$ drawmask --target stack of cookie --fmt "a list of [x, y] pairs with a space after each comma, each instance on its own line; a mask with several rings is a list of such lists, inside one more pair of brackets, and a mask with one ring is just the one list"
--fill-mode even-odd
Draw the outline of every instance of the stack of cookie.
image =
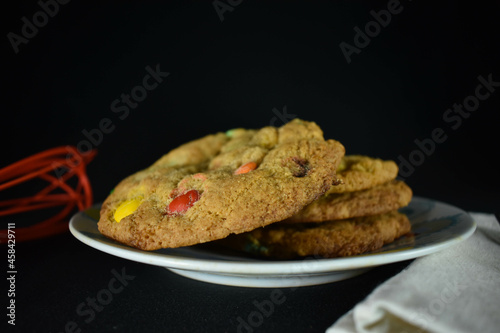
[[313, 122], [295, 119], [279, 128], [269, 126], [258, 130], [238, 129], [206, 136], [183, 145], [169, 152], [149, 167], [130, 176], [119, 183], [102, 205], [98, 228], [102, 234], [121, 243], [145, 250], [180, 247], [221, 240], [229, 246], [276, 258], [290, 258], [311, 255], [330, 257], [356, 254], [375, 249], [409, 231], [409, 223], [405, 216], [396, 212], [397, 208], [406, 205], [411, 198], [411, 190], [403, 183], [395, 180], [398, 167], [393, 163], [360, 156], [345, 156], [344, 146], [337, 141], [324, 139], [322, 130]]
[[285, 259], [309, 256], [331, 257], [350, 256], [375, 250], [409, 232], [411, 228], [408, 218], [403, 214], [398, 212], [399, 208], [408, 205], [412, 197], [412, 190], [403, 182], [395, 179], [399, 169], [393, 161], [386, 161], [366, 156], [352, 155], [344, 157], [337, 170], [337, 176], [341, 181], [340, 185], [334, 186], [324, 195], [290, 218], [266, 228], [260, 228], [248, 233], [232, 236], [220, 242], [232, 248], [263, 256]]

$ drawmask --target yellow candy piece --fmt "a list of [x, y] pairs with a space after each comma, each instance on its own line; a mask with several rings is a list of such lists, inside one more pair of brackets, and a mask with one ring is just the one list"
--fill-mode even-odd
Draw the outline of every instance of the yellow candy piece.
[[138, 198], [136, 198], [122, 202], [117, 208], [114, 214], [114, 219], [119, 223], [122, 219], [136, 211], [142, 201], [142, 197]]
[[337, 168], [336, 172], [341, 172], [345, 170], [346, 168], [347, 170], [347, 165], [345, 160], [343, 158]]

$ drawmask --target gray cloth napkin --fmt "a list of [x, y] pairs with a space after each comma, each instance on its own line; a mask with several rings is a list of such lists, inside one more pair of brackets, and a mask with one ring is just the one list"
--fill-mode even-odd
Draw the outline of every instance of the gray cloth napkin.
[[378, 287], [366, 298], [327, 329], [327, 333], [360, 332], [358, 333], [389, 332], [411, 333], [416, 332], [500, 332], [500, 225], [494, 215], [481, 213], [469, 213], [478, 225], [475, 233], [468, 239], [442, 251], [416, 259], [403, 271]]

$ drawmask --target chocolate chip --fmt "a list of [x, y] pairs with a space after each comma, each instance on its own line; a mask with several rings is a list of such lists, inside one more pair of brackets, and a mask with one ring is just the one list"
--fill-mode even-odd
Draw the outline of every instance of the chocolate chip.
[[308, 161], [302, 158], [298, 157], [291, 157], [284, 160], [283, 163], [284, 166], [290, 169], [291, 172], [294, 177], [305, 177], [308, 173], [310, 170]]

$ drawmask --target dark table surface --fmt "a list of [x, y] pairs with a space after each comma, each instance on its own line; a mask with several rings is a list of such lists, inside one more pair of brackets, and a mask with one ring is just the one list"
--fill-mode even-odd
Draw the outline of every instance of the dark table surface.
[[[211, 133], [237, 127], [256, 128], [272, 124], [279, 125], [294, 116], [318, 122], [327, 137], [341, 141], [349, 154], [362, 154], [395, 160], [400, 166], [400, 177], [410, 185], [416, 195], [446, 202], [468, 211], [498, 213], [500, 179], [497, 169], [500, 72], [498, 68], [498, 4], [460, 4], [450, 1], [431, 5], [418, 1], [256, 3], [244, 1], [175, 2], [142, 4], [138, 2], [97, 4], [44, 0], [9, 4], [3, 12], [4, 87], [0, 138], [4, 146], [0, 168], [37, 152], [56, 146], [74, 145], [84, 150], [94, 147], [99, 152], [87, 169], [96, 203], [102, 202], [119, 180], [148, 165], [179, 144]], [[161, 268], [122, 259], [93, 249], [66, 233], [16, 245], [16, 326], [7, 325], [6, 315], [1, 323], [14, 332], [226, 332], [322, 332], [379, 285], [405, 268], [411, 260], [382, 266], [351, 279], [323, 285], [280, 289], [284, 299], [257, 327], [243, 327], [259, 308], [254, 304], [270, 299], [273, 289], [222, 286], [188, 279]], [[13, 222], [19, 228], [42, 220], [42, 213], [1, 217], [2, 228]], [[124, 285], [103, 305], [94, 300], [118, 273]], [[0, 200], [29, 194], [30, 187], [0, 193]], [[143, 79], [156, 70], [156, 82]], [[5, 289], [2, 293], [4, 310], [9, 300]]]

